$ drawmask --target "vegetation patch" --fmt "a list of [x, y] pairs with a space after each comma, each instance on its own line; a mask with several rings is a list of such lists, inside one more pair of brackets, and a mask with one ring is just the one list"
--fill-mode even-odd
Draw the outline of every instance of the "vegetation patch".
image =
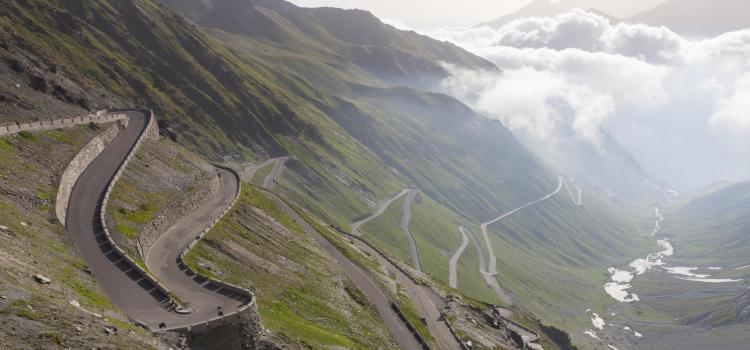
[[[264, 326], [286, 342], [302, 348], [349, 348], [354, 349], [391, 348], [390, 336], [374, 310], [367, 304], [366, 299], [341, 273], [337, 264], [327, 255], [321, 253], [316, 244], [267, 192], [249, 185], [243, 185], [240, 199], [235, 206], [186, 257], [186, 263], [197, 272], [256, 290], [258, 307]], [[269, 222], [267, 216], [258, 214], [258, 208], [285, 228]], [[310, 220], [309, 224], [319, 226], [318, 220]], [[339, 238], [341, 244], [347, 243]], [[326, 232], [322, 227], [316, 228]]]
[[48, 130], [43, 133], [43, 134], [50, 137], [59, 142], [71, 145], [76, 145], [74, 138], [58, 130]]
[[38, 140], [38, 136], [35, 134], [29, 131], [25, 130], [18, 132], [18, 135], [25, 139], [32, 141], [34, 141]]

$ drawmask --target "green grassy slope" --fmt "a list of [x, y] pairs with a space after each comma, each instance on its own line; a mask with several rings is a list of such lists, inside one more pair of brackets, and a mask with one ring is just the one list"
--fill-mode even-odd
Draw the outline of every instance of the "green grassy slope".
[[601, 310], [607, 305], [617, 302], [604, 292], [603, 286], [609, 279], [607, 268], [614, 266], [625, 266], [637, 257], [646, 256], [657, 248], [649, 235], [652, 221], [648, 211], [635, 208], [612, 207], [604, 203], [603, 199], [588, 195], [582, 208], [572, 204], [564, 190], [548, 200], [524, 209], [490, 226], [488, 230], [497, 259], [498, 280], [500, 285], [518, 298], [520, 305], [535, 314], [545, 323], [565, 330], [572, 334], [578, 344], [584, 330], [592, 326], [585, 309]]
[[[69, 162], [82, 147], [101, 130], [85, 126], [41, 132], [29, 132], [0, 138], [0, 226], [0, 296], [0, 348], [7, 349], [25, 348], [42, 349], [103, 347], [125, 349], [150, 349], [163, 348], [165, 344], [153, 337], [149, 332], [137, 327], [117, 308], [111, 304], [97, 285], [86, 265], [70, 242], [64, 228], [56, 219], [54, 203], [59, 179]], [[51, 284], [43, 285], [31, 278], [36, 274], [41, 274], [51, 279]], [[118, 330], [113, 334], [105, 334], [104, 327]], [[80, 306], [75, 308], [73, 301]]]
[[[750, 237], [747, 233], [750, 228], [750, 183], [738, 183], [725, 186], [714, 192], [694, 199], [682, 206], [670, 208], [665, 215], [665, 228], [663, 233], [668, 236], [675, 247], [675, 255], [666, 261], [671, 266], [702, 267], [694, 273], [711, 274], [711, 278], [736, 279], [743, 282], [718, 284], [683, 281], [665, 273], [651, 275], [636, 285], [646, 297], [644, 303], [648, 305], [653, 313], [668, 315], [675, 324], [697, 327], [724, 327], [744, 322], [747, 319], [739, 314], [745, 304], [740, 298], [748, 283], [750, 269], [735, 269], [750, 264]], [[659, 296], [672, 294], [673, 298], [665, 299]], [[716, 267], [722, 269], [712, 270], [707, 267]]]
[[679, 258], [689, 260], [694, 263], [703, 265], [710, 262], [723, 264], [728, 267], [736, 267], [750, 264], [750, 237], [747, 233], [750, 227], [750, 183], [739, 183], [724, 187], [713, 193], [697, 198], [680, 208], [669, 212], [670, 232], [674, 235], [675, 243], [680, 244]]
[[391, 341], [387, 331], [374, 310], [363, 299], [356, 287], [345, 277], [333, 259], [322, 252], [292, 219], [288, 216], [261, 190], [244, 184], [240, 200], [227, 217], [223, 219], [209, 232], [204, 242], [191, 251], [186, 258], [187, 262], [203, 273], [253, 289], [258, 297], [257, 302], [264, 325], [285, 343], [295, 346], [318, 348], [340, 347], [366, 349], [373, 348], [390, 348]]
[[[178, 143], [218, 161], [227, 156], [236, 162], [283, 154], [292, 156], [278, 189], [287, 197], [326, 221], [346, 229], [351, 219], [372, 212], [371, 204], [408, 186], [420, 189], [426, 202], [416, 206], [413, 229], [431, 274], [438, 280], [447, 280], [447, 253], [454, 251], [460, 241], [457, 224], [478, 223], [545, 194], [554, 186], [554, 175], [528, 152], [500, 122], [486, 120], [452, 97], [417, 90], [440, 76], [439, 61], [448, 61], [473, 67], [492, 69], [486, 62], [456, 48], [410, 33], [397, 32], [360, 11], [296, 10], [276, 1], [263, 1], [262, 6], [232, 11], [202, 13], [199, 27], [151, 0], [70, 2], [13, 0], [1, 3], [0, 33], [9, 53], [34, 57], [41, 62], [55, 62], [74, 85], [106, 91], [124, 101], [152, 106], [161, 118], [162, 131], [173, 134]], [[628, 239], [615, 212], [599, 210], [579, 218], [572, 209], [554, 206], [538, 214], [519, 217], [513, 240], [503, 243], [496, 238], [498, 253], [507, 250], [516, 260], [502, 262], [513, 270], [514, 292], [526, 294], [539, 305], [553, 302], [565, 289], [565, 283], [595, 280], [589, 271], [613, 260], [610, 254], [616, 248], [643, 243]], [[490, 299], [477, 270], [462, 260], [461, 284], [477, 298]], [[546, 284], [561, 261], [576, 272]], [[530, 242], [547, 249], [563, 248], [560, 254], [546, 255], [529, 247]], [[525, 283], [526, 264], [541, 265]], [[559, 312], [537, 308], [560, 320]], [[467, 248], [467, 258], [476, 259], [473, 247]], [[211, 1], [179, 1], [197, 6]], [[366, 37], [363, 28], [378, 35]], [[410, 87], [391, 87], [395, 82]], [[623, 252], [613, 257], [626, 260]], [[589, 252], [604, 247], [603, 253]], [[470, 227], [479, 236], [478, 226]]]

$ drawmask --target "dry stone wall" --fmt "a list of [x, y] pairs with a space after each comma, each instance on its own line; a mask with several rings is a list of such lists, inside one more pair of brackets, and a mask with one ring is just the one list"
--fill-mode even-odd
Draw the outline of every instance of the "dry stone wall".
[[89, 165], [106, 147], [110, 143], [115, 139], [122, 127], [127, 125], [127, 119], [119, 121], [117, 125], [112, 125], [103, 132], [95, 137], [86, 145], [81, 150], [68, 165], [61, 178], [60, 181], [56, 198], [56, 214], [59, 221], [65, 226], [68, 204], [73, 187], [82, 173]]
[[[170, 298], [169, 307], [175, 307], [177, 304], [172, 296], [172, 292], [152, 275], [135, 262], [123, 249], [118, 246], [112, 238], [105, 220], [105, 213], [108, 201], [115, 184], [123, 174], [124, 170], [140, 147], [144, 139], [149, 136], [153, 136], [156, 127], [155, 117], [151, 111], [142, 111], [148, 119], [147, 125], [140, 135], [136, 142], [129, 151], [128, 155], [110, 180], [100, 206], [99, 219], [107, 241], [114, 251], [134, 269], [142, 276], [150, 282], [155, 288], [165, 295]], [[158, 137], [158, 129], [156, 134]]]
[[23, 131], [39, 131], [63, 128], [68, 127], [92, 123], [100, 123], [111, 122], [117, 120], [127, 119], [126, 114], [107, 114], [100, 111], [95, 114], [91, 114], [83, 116], [76, 116], [58, 119], [37, 121], [25, 123], [13, 123], [0, 125], [0, 136], [4, 136], [14, 134]]
[[160, 213], [149, 223], [144, 228], [136, 241], [138, 252], [143, 259], [151, 247], [170, 227], [196, 209], [207, 200], [218, 193], [221, 183], [218, 175], [213, 168], [209, 170], [214, 172], [208, 182], [207, 186], [201, 186], [199, 190], [194, 194], [190, 194], [180, 202], [175, 204], [170, 205]]
[[199, 234], [193, 242], [188, 246], [186, 250], [179, 255], [178, 263], [185, 267], [190, 274], [206, 280], [211, 284], [218, 286], [221, 290], [236, 294], [245, 296], [247, 299], [247, 303], [234, 312], [220, 316], [214, 318], [203, 322], [199, 322], [185, 327], [181, 327], [169, 330], [191, 333], [200, 333], [230, 323], [235, 323], [239, 322], [242, 327], [242, 338], [243, 348], [254, 349], [260, 339], [262, 332], [262, 326], [256, 303], [255, 297], [253, 293], [247, 289], [206, 276], [200, 274], [193, 270], [185, 263], [184, 258], [187, 253], [207, 234], [209, 230], [221, 220], [234, 206], [239, 199], [241, 193], [240, 182], [240, 177], [234, 169], [216, 165], [219, 167], [228, 170], [236, 177], [238, 186], [232, 203], [225, 209], [223, 213], [212, 222], [212, 224]]
[[[0, 137], [24, 131], [40, 131], [93, 123], [102, 123], [116, 121], [122, 122], [108, 128], [89, 142], [70, 163], [62, 176], [56, 203], [56, 215], [64, 226], [69, 198], [73, 187], [84, 170], [105, 148], [119, 133], [121, 126], [126, 125], [129, 119], [126, 114], [115, 111], [100, 111], [91, 115], [25, 123], [17, 123], [0, 125]], [[247, 304], [241, 307], [237, 311], [187, 326], [168, 330], [197, 333], [230, 323], [239, 323], [242, 327], [242, 349], [255, 349], [263, 331], [253, 292], [244, 288], [210, 278], [202, 276], [221, 290], [247, 297]], [[104, 215], [113, 187], [122, 175], [125, 169], [145, 139], [158, 139], [159, 131], [152, 111], [142, 111], [148, 119], [147, 125], [110, 181], [100, 207], [99, 220], [108, 243], [116, 253], [158, 290], [170, 298], [169, 307], [177, 306], [170, 290], [139, 265], [120, 248], [112, 238], [108, 229]], [[157, 237], [168, 227], [193, 209], [212, 193], [218, 192], [220, 181], [217, 177], [211, 179], [206, 193], [194, 197], [185, 203], [176, 207], [170, 218], [154, 225], [154, 230], [147, 235]], [[239, 184], [234, 199], [221, 215], [212, 222], [180, 256], [179, 263], [184, 264], [183, 257], [238, 201], [240, 193]], [[240, 184], [239, 175], [232, 169], [224, 168], [231, 171]], [[151, 245], [155, 238], [149, 238]]]
[[[68, 202], [72, 189], [81, 173], [104, 149], [119, 133], [120, 127], [115, 125], [93, 138], [76, 156], [69, 164], [61, 178], [56, 199], [56, 217], [65, 227]], [[23, 123], [13, 123], [0, 125], [0, 137], [14, 134], [24, 131], [42, 131], [95, 123], [105, 123], [117, 121], [126, 126], [128, 119], [125, 114], [107, 114], [105, 110], [82, 116], [77, 116]]]

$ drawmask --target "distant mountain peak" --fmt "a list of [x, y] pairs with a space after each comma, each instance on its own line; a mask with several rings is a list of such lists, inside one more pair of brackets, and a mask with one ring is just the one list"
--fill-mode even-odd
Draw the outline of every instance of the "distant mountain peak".
[[575, 9], [580, 9], [597, 14], [609, 19], [614, 22], [618, 22], [620, 18], [627, 18], [639, 12], [631, 10], [634, 8], [643, 9], [651, 8], [664, 0], [630, 0], [626, 2], [613, 1], [607, 2], [603, 2], [600, 0], [561, 0], [557, 1], [545, 0], [535, 0], [513, 13], [506, 15], [494, 20], [480, 24], [480, 26], [489, 26], [494, 28], [498, 28], [516, 19], [531, 17], [552, 17], [569, 12]]
[[750, 28], [750, 4], [745, 0], [668, 0], [660, 5], [631, 17], [626, 21], [636, 23], [643, 23], [654, 26], [664, 26], [682, 35], [698, 37], [709, 37], [732, 31]]

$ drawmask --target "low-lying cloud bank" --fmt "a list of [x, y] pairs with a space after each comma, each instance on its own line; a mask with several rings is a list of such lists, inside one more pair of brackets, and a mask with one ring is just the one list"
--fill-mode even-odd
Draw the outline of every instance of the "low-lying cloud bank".
[[487, 115], [499, 119], [529, 142], [549, 144], [570, 136], [601, 149], [603, 140], [602, 130], [608, 130], [650, 171], [680, 186], [693, 187], [721, 179], [739, 180], [749, 178], [750, 130], [750, 30], [727, 33], [712, 39], [695, 41], [684, 38], [666, 28], [624, 23], [611, 24], [605, 17], [577, 10], [552, 18], [528, 18], [517, 20], [499, 29], [488, 28], [446, 29], [424, 33], [435, 38], [455, 43], [495, 63], [503, 72], [472, 71], [447, 65], [453, 76], [444, 81], [442, 88]]

